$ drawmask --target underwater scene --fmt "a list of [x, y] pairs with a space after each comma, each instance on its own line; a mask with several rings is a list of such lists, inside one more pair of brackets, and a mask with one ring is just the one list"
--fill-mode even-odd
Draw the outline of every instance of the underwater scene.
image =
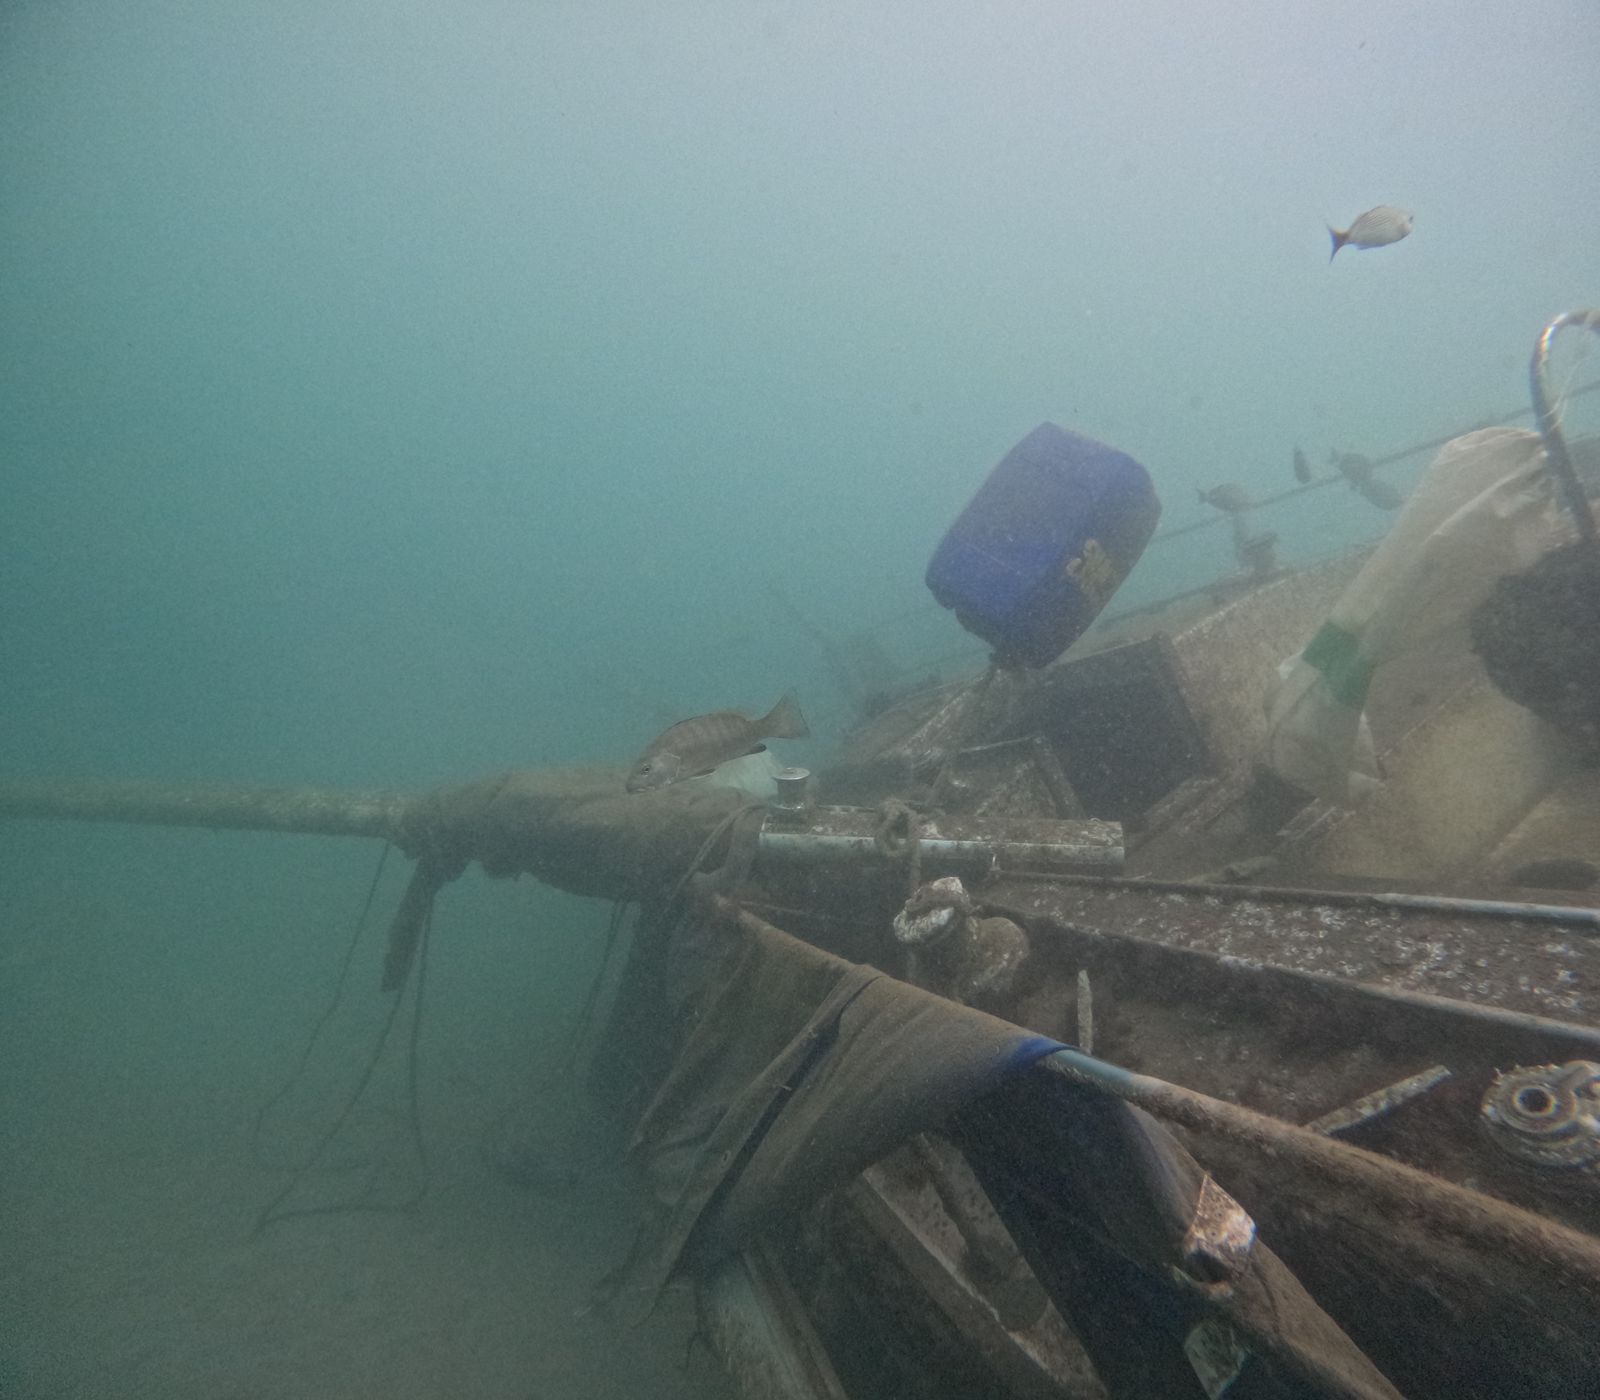
[[1600, 1396], [1600, 14], [1583, 0], [1332, 3], [608, 3], [6, 0], [0, 40], [0, 1400], [674, 1400], [1489, 1400]]

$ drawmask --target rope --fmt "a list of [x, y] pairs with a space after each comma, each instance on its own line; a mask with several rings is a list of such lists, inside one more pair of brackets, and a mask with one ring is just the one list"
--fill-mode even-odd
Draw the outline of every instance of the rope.
[[897, 798], [888, 798], [879, 805], [873, 831], [875, 847], [888, 859], [905, 861], [908, 874], [908, 899], [920, 886], [921, 836], [921, 818], [909, 804]]
[[[421, 1202], [431, 1188], [432, 1174], [420, 1121], [419, 1056], [429, 935], [432, 924], [431, 906], [423, 917], [415, 958], [417, 972], [407, 1048], [407, 1115], [409, 1135], [421, 1169], [420, 1185], [407, 1199], [392, 1203], [373, 1203], [363, 1196], [321, 1205], [283, 1209], [285, 1203], [322, 1159], [325, 1152], [342, 1130], [372, 1081], [406, 998], [404, 985], [394, 998], [355, 1085], [331, 1125], [322, 1134], [308, 1157], [258, 1215], [250, 1235], [257, 1238], [268, 1226], [289, 1219], [321, 1215], [362, 1212], [388, 1213], [408, 1211]], [[369, 1191], [377, 1172], [367, 1181]]]
[[[341, 1003], [356, 951], [371, 911], [392, 844], [386, 840], [369, 884], [361, 910], [352, 929], [330, 999], [304, 1045], [297, 1065], [278, 1090], [260, 1108], [250, 1134], [250, 1153], [257, 1165], [272, 1170], [286, 1169], [280, 1164], [268, 1160], [262, 1148], [262, 1137], [268, 1117], [298, 1083], [306, 1070], [319, 1039]], [[288, 1170], [305, 1171], [309, 1164]]]
[[607, 978], [629, 904], [624, 899], [613, 902], [607, 926], [604, 946], [599, 965], [591, 981], [569, 1042], [568, 1049], [561, 1070], [563, 1077], [572, 1080], [576, 1079], [578, 1065], [593, 1028], [595, 1011]]
[[[662, 908], [668, 908], [675, 902], [719, 840], [732, 829], [740, 819], [755, 811], [764, 810], [764, 803], [750, 801], [733, 810], [714, 827], [662, 903]], [[733, 853], [730, 845], [730, 859]]]

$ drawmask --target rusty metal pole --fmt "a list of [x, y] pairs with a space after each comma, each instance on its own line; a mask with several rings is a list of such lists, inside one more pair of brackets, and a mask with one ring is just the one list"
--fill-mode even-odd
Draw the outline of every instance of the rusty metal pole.
[[421, 799], [418, 795], [380, 792], [351, 792], [305, 787], [254, 787], [231, 785], [199, 785], [165, 781], [40, 778], [14, 778], [0, 781], [0, 819], [34, 819], [158, 825], [223, 830], [260, 831], [395, 839]]

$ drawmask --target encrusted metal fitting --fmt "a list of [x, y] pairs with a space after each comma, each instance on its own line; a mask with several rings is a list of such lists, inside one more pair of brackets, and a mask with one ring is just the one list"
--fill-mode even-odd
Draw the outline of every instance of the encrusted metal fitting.
[[779, 816], [795, 819], [804, 817], [810, 809], [809, 783], [811, 770], [800, 767], [782, 767], [773, 772], [772, 780], [776, 788], [776, 794], [770, 805], [770, 809]]
[[906, 977], [913, 983], [970, 1005], [997, 1004], [1012, 994], [1031, 949], [1029, 937], [1019, 925], [1005, 917], [978, 917], [975, 905], [958, 877], [948, 876], [920, 885], [893, 922], [893, 936], [906, 950]]
[[925, 946], [942, 941], [962, 929], [973, 910], [973, 905], [959, 876], [946, 876], [924, 884], [917, 889], [893, 921], [893, 933], [897, 941], [910, 947]]
[[1484, 1130], [1495, 1144], [1510, 1155], [1542, 1168], [1600, 1170], [1600, 1063], [1576, 1059], [1565, 1064], [1517, 1067], [1499, 1074], [1484, 1095], [1480, 1112]]

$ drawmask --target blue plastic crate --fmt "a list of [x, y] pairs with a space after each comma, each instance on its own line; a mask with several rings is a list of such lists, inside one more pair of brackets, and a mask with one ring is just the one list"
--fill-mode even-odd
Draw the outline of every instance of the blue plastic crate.
[[1039, 667], [1055, 659], [1087, 628], [1135, 564], [1154, 530], [1161, 508], [1148, 473], [1136, 460], [1112, 447], [1047, 422], [1034, 429], [1005, 456], [946, 534], [927, 566], [926, 583], [938, 602], [955, 612], [962, 626], [992, 646], [1000, 665]]

